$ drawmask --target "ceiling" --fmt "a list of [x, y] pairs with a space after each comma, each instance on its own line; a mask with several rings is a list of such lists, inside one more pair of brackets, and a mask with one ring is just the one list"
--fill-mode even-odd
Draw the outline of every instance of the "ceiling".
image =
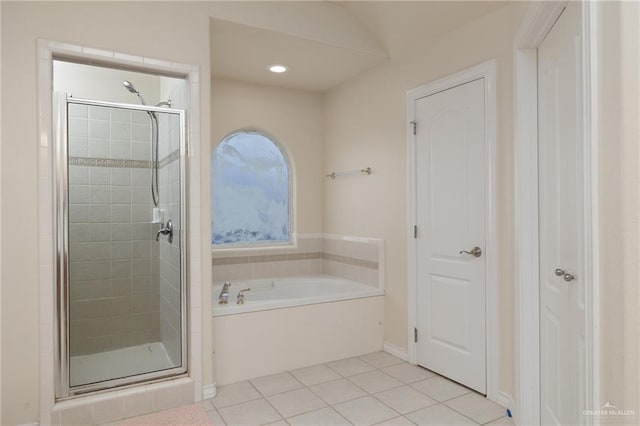
[[[323, 92], [394, 57], [410, 54], [417, 45], [427, 43], [467, 23], [508, 4], [500, 1], [404, 1], [272, 2], [235, 3], [237, 10], [211, 19], [211, 66], [213, 76], [290, 88]], [[290, 70], [283, 74], [273, 74], [267, 70], [271, 64], [285, 64]]]
[[[230, 78], [254, 83], [283, 86], [290, 88], [315, 91], [324, 91], [388, 59], [386, 55], [363, 51], [251, 26], [217, 19], [211, 19], [211, 66], [214, 77]], [[290, 69], [287, 73], [275, 74], [268, 71], [268, 67], [273, 64], [284, 64]]]
[[419, 44], [428, 43], [484, 15], [509, 5], [509, 1], [340, 1], [334, 3], [344, 8], [376, 39], [383, 45], [391, 57], [399, 56], [409, 52]]

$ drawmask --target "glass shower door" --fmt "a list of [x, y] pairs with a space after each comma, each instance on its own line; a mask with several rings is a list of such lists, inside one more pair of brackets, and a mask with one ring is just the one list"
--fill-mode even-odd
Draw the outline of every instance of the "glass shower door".
[[66, 97], [57, 122], [67, 129], [58, 146], [58, 187], [67, 189], [58, 191], [60, 247], [59, 280], [60, 355], [62, 396], [186, 372], [184, 237], [184, 111], [161, 108], [80, 100]]

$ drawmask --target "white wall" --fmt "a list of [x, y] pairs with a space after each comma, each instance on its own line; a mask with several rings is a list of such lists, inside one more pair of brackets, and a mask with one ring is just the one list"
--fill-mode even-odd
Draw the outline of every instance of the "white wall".
[[324, 183], [324, 233], [384, 238], [387, 245], [385, 320], [385, 340], [403, 348], [407, 348], [407, 256], [406, 252], [407, 228], [406, 107], [406, 91], [427, 82], [493, 58], [497, 59], [498, 136], [498, 219], [500, 311], [500, 390], [514, 396], [514, 346], [513, 195], [513, 146], [512, 39], [526, 6], [518, 3], [510, 5], [451, 32], [435, 42], [421, 45], [418, 41], [405, 51], [392, 58], [390, 62], [332, 90], [325, 96], [323, 160], [326, 170], [347, 170], [371, 165], [374, 173], [365, 179], [353, 179]]
[[597, 69], [597, 107], [599, 185], [598, 190], [600, 247], [600, 291], [600, 401], [595, 402], [601, 406], [608, 400], [620, 409], [635, 410], [636, 416], [606, 419], [616, 423], [640, 424], [640, 220], [640, 148], [638, 144], [640, 137], [640, 84], [640, 5], [636, 2], [605, 2], [598, 5], [599, 14], [597, 47], [599, 56]]
[[[209, 140], [210, 105], [209, 50], [208, 46], [209, 28], [208, 11], [193, 3], [188, 8], [176, 3], [155, 3], [151, 14], [148, 4], [139, 3], [70, 3], [2, 2], [2, 96], [2, 175], [2, 339], [2, 424], [37, 422], [39, 417], [39, 321], [52, 319], [40, 316], [38, 305], [38, 159], [36, 72], [37, 57], [36, 40], [42, 38], [170, 61], [198, 65], [200, 73], [201, 125], [199, 132], [203, 141]], [[210, 320], [202, 323], [205, 384], [211, 383]], [[190, 165], [203, 173], [201, 204], [209, 205], [208, 165], [208, 142], [202, 148], [202, 163]], [[202, 316], [210, 319], [210, 287], [202, 286]], [[203, 209], [201, 228], [205, 234], [209, 233], [208, 209]], [[202, 271], [202, 282], [210, 282], [211, 267], [206, 263]], [[201, 247], [202, 253], [208, 253], [210, 244], [203, 238]]]
[[241, 82], [215, 78], [212, 84], [212, 116], [213, 130], [211, 142], [212, 151], [223, 138], [234, 131], [247, 127], [260, 129], [273, 137], [288, 153], [294, 165], [295, 199], [295, 217], [294, 232], [301, 234], [322, 233], [322, 187], [323, 183], [322, 152], [322, 96], [316, 93]]
[[[2, 353], [1, 349], [2, 337], [2, 293], [0, 289], [0, 379], [2, 376]], [[2, 246], [0, 243], [0, 286], [2, 281], [2, 264], [3, 260], [2, 255]], [[0, 101], [0, 141], [2, 138], [2, 104]], [[0, 422], [2, 418], [2, 387], [0, 382]], [[1, 83], [2, 79], [2, 55], [0, 55], [0, 94], [2, 85]], [[0, 208], [0, 241], [2, 241], [2, 211]], [[0, 172], [0, 200], [2, 200], [2, 175]], [[1, 143], [0, 144], [0, 167], [2, 163], [2, 158], [1, 151], [2, 153]], [[0, 5], [0, 24], [2, 21], [2, 8]], [[1, 33], [0, 35], [0, 41], [1, 39]]]
[[124, 88], [123, 82], [128, 79], [142, 95], [147, 104], [154, 105], [160, 101], [160, 93], [161, 81], [169, 78], [154, 75], [88, 65], [59, 61], [55, 61], [53, 72], [54, 91], [73, 94], [72, 97], [113, 102], [135, 104], [139, 103], [138, 97]]

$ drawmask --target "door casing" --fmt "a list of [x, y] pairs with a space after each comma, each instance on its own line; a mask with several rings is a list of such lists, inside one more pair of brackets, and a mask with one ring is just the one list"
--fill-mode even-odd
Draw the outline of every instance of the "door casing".
[[[515, 140], [516, 300], [516, 381], [517, 403], [515, 413], [516, 424], [540, 424], [540, 333], [539, 322], [540, 314], [538, 182], [539, 174], [538, 154], [537, 79], [537, 49], [564, 9], [566, 2], [544, 0], [530, 5], [514, 40], [515, 94]], [[595, 140], [595, 111], [596, 103], [594, 98], [596, 79], [594, 75], [597, 53], [593, 49], [596, 45], [597, 29], [595, 25], [595, 3], [582, 1], [583, 58], [584, 144], [583, 208], [584, 214], [584, 270], [580, 272], [585, 285], [586, 337], [586, 365], [583, 373], [586, 386], [587, 407], [597, 408], [599, 367], [597, 330], [598, 324], [598, 268], [597, 195], [597, 152]], [[592, 423], [596, 421], [594, 417], [584, 417], [587, 422]]]
[[[185, 78], [186, 103], [190, 116], [187, 122], [188, 135], [186, 148], [188, 164], [198, 164], [203, 158], [199, 148], [201, 144], [200, 72], [198, 65], [192, 64], [171, 63], [148, 57], [134, 57], [121, 52], [92, 49], [88, 47], [39, 38], [37, 42], [38, 134], [39, 221], [40, 225], [38, 249], [41, 254], [38, 274], [39, 280], [39, 308], [42, 317], [39, 326], [40, 370], [39, 401], [40, 422], [44, 424], [52, 423], [62, 410], [70, 409], [64, 402], [55, 403], [54, 363], [55, 351], [54, 285], [53, 220], [54, 209], [52, 180], [53, 176], [53, 115], [52, 105], [53, 83], [52, 68], [54, 59], [72, 60], [81, 63], [97, 62], [101, 64], [144, 72]], [[203, 268], [202, 258], [193, 255], [187, 263], [188, 293], [188, 316], [187, 321], [189, 345], [188, 355], [189, 379], [193, 384], [194, 400], [199, 402], [203, 398], [215, 396], [215, 384], [207, 381], [203, 367], [206, 363], [202, 353], [208, 351], [202, 347], [209, 344], [203, 337], [208, 329], [201, 319], [202, 312], [210, 310], [210, 287], [201, 284], [210, 281], [210, 276], [204, 276], [207, 268]], [[189, 208], [190, 228], [187, 240], [191, 253], [198, 253], [201, 246], [199, 238], [190, 238], [201, 234], [201, 224], [209, 224], [208, 215], [198, 204], [187, 204]], [[209, 192], [197, 167], [192, 167], [188, 169], [187, 186], [187, 203], [196, 195]], [[73, 406], [92, 404], [91, 396], [77, 396]], [[154, 391], [151, 386], [141, 386], [140, 390], [145, 393]], [[197, 302], [196, 309], [191, 305]]]
[[407, 91], [407, 129], [408, 209], [407, 231], [408, 277], [408, 359], [412, 364], [417, 364], [417, 346], [414, 340], [414, 329], [417, 325], [417, 245], [414, 236], [414, 226], [417, 222], [416, 211], [417, 200], [416, 183], [416, 160], [415, 139], [412, 122], [415, 118], [415, 100], [482, 78], [485, 78], [485, 138], [486, 148], [485, 152], [486, 170], [485, 174], [486, 240], [484, 251], [486, 255], [486, 295], [485, 299], [486, 315], [486, 353], [487, 397], [505, 406], [512, 405], [512, 397], [498, 390], [499, 376], [499, 333], [498, 304], [499, 299], [497, 249], [497, 181], [496, 176], [497, 164], [496, 111], [496, 60], [491, 60]]

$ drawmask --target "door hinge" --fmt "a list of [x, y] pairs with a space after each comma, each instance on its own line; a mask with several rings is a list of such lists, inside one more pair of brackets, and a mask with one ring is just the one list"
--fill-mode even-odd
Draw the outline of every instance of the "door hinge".
[[414, 225], [413, 234], [414, 239], [417, 239], [418, 230], [417, 225]]
[[418, 332], [417, 328], [414, 328], [414, 342], [417, 343], [418, 341]]
[[410, 124], [412, 125], [413, 135], [416, 135], [417, 133], [417, 121], [413, 120], [415, 121], [411, 121]]

